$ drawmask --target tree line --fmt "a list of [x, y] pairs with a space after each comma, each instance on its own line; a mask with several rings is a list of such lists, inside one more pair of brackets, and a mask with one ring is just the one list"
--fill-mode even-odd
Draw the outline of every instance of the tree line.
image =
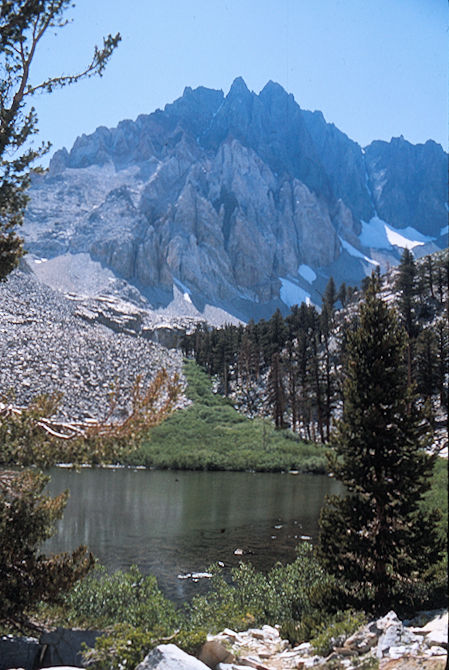
[[[204, 324], [199, 325], [195, 332], [183, 338], [182, 347], [185, 355], [194, 358], [208, 373], [218, 378], [218, 390], [226, 396], [232, 396], [234, 402], [250, 416], [262, 415], [270, 416], [278, 428], [289, 428], [306, 439], [325, 443], [329, 441], [334, 419], [341, 412], [342, 402], [341, 369], [345, 354], [348, 333], [357, 325], [359, 304], [364, 300], [371, 278], [366, 278], [359, 290], [342, 285], [338, 291], [331, 277], [325, 289], [321, 310], [312, 305], [301, 304], [293, 307], [285, 318], [279, 309], [268, 319], [237, 326], [231, 325], [210, 329]], [[430, 418], [435, 422], [448, 402], [448, 367], [449, 351], [448, 310], [448, 252], [439, 252], [416, 261], [411, 251], [405, 249], [398, 267], [383, 278], [377, 272], [382, 298], [394, 305], [399, 323], [405, 329], [407, 342], [405, 367], [408, 383], [414, 385], [422, 404], [427, 403]]]

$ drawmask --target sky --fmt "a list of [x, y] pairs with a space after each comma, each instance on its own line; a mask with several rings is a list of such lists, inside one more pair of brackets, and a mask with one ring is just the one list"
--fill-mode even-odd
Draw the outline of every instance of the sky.
[[364, 147], [375, 139], [387, 140], [402, 135], [412, 143], [421, 143], [431, 138], [447, 149], [448, 89], [447, 53], [449, 29], [449, 14], [446, 0], [127, 0], [75, 0], [75, 7], [66, 13], [73, 21], [61, 30], [48, 34], [41, 44], [33, 65], [32, 78], [36, 83], [49, 75], [69, 74], [81, 70], [89, 60], [95, 44], [100, 44], [104, 35], [120, 32], [123, 37], [102, 78], [91, 79], [52, 93], [36, 96], [33, 103], [39, 113], [39, 138], [52, 141], [52, 151], [65, 146], [69, 149], [78, 135], [91, 133], [99, 126], [115, 127], [119, 121], [150, 113], [181, 96], [185, 87], [207, 86], [227, 92], [236, 76], [243, 77], [249, 89], [258, 93], [270, 79], [282, 85], [303, 109], [321, 110], [327, 119]]

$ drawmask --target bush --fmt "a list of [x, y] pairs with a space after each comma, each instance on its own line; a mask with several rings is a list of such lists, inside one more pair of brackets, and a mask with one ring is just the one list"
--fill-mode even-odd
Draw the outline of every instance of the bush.
[[83, 655], [83, 662], [92, 670], [122, 670], [126, 668], [135, 668], [155, 646], [169, 642], [174, 644], [187, 653], [196, 655], [207, 638], [206, 632], [200, 630], [192, 631], [179, 631], [168, 638], [162, 637], [158, 631], [148, 631], [141, 627], [135, 628], [127, 624], [118, 624], [107, 634], [98, 638], [94, 649], [86, 649]]
[[232, 571], [232, 584], [227, 584], [215, 566], [211, 568], [213, 575], [209, 592], [205, 595], [196, 597], [186, 608], [186, 616], [191, 627], [203, 627], [213, 633], [225, 627], [247, 628], [251, 625], [276, 624], [293, 629], [303, 616], [311, 614], [316, 608], [316, 604], [325, 593], [332, 589], [333, 581], [320, 566], [310, 545], [304, 544], [298, 548], [298, 557], [293, 563], [286, 565], [277, 564], [265, 575], [257, 571], [249, 564], [242, 564]]
[[221, 570], [216, 564], [207, 569], [212, 573], [207, 594], [194, 597], [190, 603], [186, 603], [184, 607], [184, 615], [188, 627], [192, 629], [204, 629], [211, 633], [216, 633], [226, 627], [238, 630], [245, 630], [256, 621], [252, 611], [249, 611], [248, 606], [240, 596], [238, 589], [227, 583], [221, 574]]
[[364, 613], [351, 610], [347, 610], [336, 614], [331, 618], [324, 621], [318, 626], [314, 633], [314, 637], [310, 641], [315, 652], [322, 656], [327, 656], [332, 652], [333, 648], [342, 646], [345, 640], [362, 626], [366, 623], [366, 617]]
[[146, 630], [157, 630], [159, 635], [166, 635], [173, 631], [179, 623], [178, 615], [172, 602], [165, 598], [159, 589], [155, 576], [143, 576], [138, 568], [133, 565], [128, 572], [118, 571], [109, 575], [104, 567], [98, 567], [82, 581], [66, 596], [67, 618], [70, 623], [80, 625], [89, 625], [97, 627], [105, 627], [119, 623], [137, 627], [141, 626]]

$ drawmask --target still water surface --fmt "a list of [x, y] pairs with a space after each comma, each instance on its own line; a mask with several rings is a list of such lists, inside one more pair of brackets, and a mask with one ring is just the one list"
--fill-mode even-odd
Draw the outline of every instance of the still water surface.
[[[266, 570], [277, 561], [287, 562], [295, 559], [295, 547], [307, 537], [317, 539], [319, 513], [325, 495], [341, 492], [340, 484], [327, 476], [268, 473], [157, 471], [123, 469], [84, 469], [79, 472], [55, 468], [51, 472], [50, 493], [54, 495], [66, 489], [70, 489], [70, 498], [56, 535], [44, 545], [47, 552], [71, 551], [80, 544], [86, 544], [99, 560], [110, 569], [126, 568], [135, 563], [145, 573], [155, 574], [163, 593], [179, 603], [204, 590], [204, 579], [197, 584], [190, 579], [179, 579], [178, 575], [205, 571], [212, 562], [222, 561], [227, 568], [238, 564], [239, 560], [250, 561], [259, 569]], [[234, 551], [238, 548], [244, 551], [243, 556], [235, 556]]]

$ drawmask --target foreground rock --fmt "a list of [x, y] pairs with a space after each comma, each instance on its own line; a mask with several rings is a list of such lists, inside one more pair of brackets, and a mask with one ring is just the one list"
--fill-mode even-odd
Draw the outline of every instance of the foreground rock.
[[352, 670], [358, 667], [377, 668], [381, 670], [424, 667], [429, 669], [437, 670], [445, 668], [447, 660], [447, 610], [422, 615], [420, 621], [401, 622], [393, 611], [385, 616], [368, 624], [346, 639], [334, 640], [334, 650], [326, 658], [315, 654], [311, 644], [305, 643], [292, 647], [287, 640], [281, 639], [278, 628], [267, 626], [242, 632], [237, 632], [227, 629], [210, 639], [221, 643], [236, 659], [231, 663], [219, 663], [215, 666], [216, 670], [242, 670], [251, 667], [257, 670], [284, 670], [317, 667]]
[[136, 670], [207, 670], [208, 666], [203, 663], [194, 657], [184, 652], [173, 644], [160, 645], [151, 651], [137, 667]]
[[[227, 629], [216, 635], [211, 635], [196, 658], [182, 651], [173, 644], [161, 645], [152, 650], [135, 670], [243, 670], [286, 670], [319, 667], [335, 670], [419, 670], [442, 670], [446, 667], [448, 638], [447, 632], [448, 610], [421, 613], [413, 620], [401, 622], [393, 611], [379, 619], [372, 621], [347, 638], [333, 640], [333, 651], [326, 657], [317, 655], [309, 642], [293, 646], [288, 641], [281, 638], [278, 627], [265, 626], [240, 632]], [[9, 670], [20, 666], [26, 670], [33, 670], [58, 663], [62, 666], [77, 663], [81, 666], [81, 645], [84, 640], [91, 647], [98, 632], [58, 629], [44, 635], [40, 641], [33, 638], [16, 638], [9, 636], [0, 639], [0, 670]]]

